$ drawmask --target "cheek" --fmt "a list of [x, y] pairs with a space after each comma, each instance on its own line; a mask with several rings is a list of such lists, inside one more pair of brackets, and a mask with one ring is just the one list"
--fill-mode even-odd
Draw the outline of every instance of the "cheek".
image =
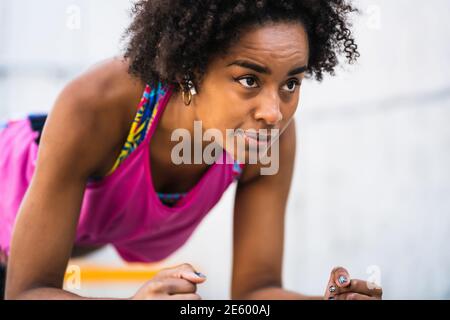
[[287, 112], [287, 116], [288, 118], [292, 118], [295, 114], [298, 109], [299, 105], [299, 103], [298, 102], [294, 104], [288, 108]]
[[202, 102], [202, 106], [199, 106], [197, 114], [199, 119], [203, 121], [205, 127], [210, 128], [216, 128], [222, 130], [231, 129], [235, 129], [241, 126], [241, 125], [245, 120], [248, 115], [248, 111], [243, 103], [241, 99], [233, 99], [232, 95], [227, 95], [220, 99], [210, 99], [209, 102]]
[[213, 129], [218, 130], [223, 133], [225, 133], [226, 129], [230, 128], [230, 123], [228, 118], [228, 115], [220, 105], [215, 104], [215, 105], [204, 106], [197, 109], [196, 114], [196, 120], [202, 122], [202, 128], [204, 131]]
[[291, 102], [286, 104], [286, 106], [284, 109], [283, 115], [285, 118], [289, 118], [293, 117], [298, 109], [299, 109], [300, 105], [299, 106], [300, 100], [300, 92], [299, 92], [296, 99], [295, 99]]

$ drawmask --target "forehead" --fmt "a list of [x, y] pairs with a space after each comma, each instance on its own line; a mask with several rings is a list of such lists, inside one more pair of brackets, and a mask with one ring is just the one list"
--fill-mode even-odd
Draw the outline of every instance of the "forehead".
[[287, 63], [291, 62], [307, 64], [309, 55], [308, 37], [305, 29], [299, 22], [270, 23], [260, 26], [254, 26], [244, 31], [241, 36], [238, 42], [231, 46], [227, 53], [226, 59], [229, 60], [240, 58], [251, 58], [266, 64], [275, 63]]

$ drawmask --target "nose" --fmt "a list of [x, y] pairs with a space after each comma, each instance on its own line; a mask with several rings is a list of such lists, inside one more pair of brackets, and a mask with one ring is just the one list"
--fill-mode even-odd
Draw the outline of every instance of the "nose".
[[272, 126], [275, 125], [283, 119], [283, 116], [281, 112], [280, 104], [280, 99], [277, 94], [268, 94], [262, 98], [257, 109], [255, 113], [255, 119], [258, 121], [263, 121], [267, 124]]

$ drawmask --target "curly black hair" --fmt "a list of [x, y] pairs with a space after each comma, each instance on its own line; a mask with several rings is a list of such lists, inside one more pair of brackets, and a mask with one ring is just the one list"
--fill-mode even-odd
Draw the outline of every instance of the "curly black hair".
[[[357, 46], [350, 30], [349, 14], [358, 11], [347, 0], [139, 0], [134, 3], [131, 12], [133, 20], [122, 38], [126, 43], [124, 57], [130, 60], [129, 72], [151, 86], [155, 85], [159, 82], [166, 84], [179, 82], [178, 80], [188, 75], [193, 82], [199, 84], [212, 58], [225, 53], [239, 38], [245, 28], [268, 22], [286, 22], [297, 21], [305, 27], [309, 38], [310, 54], [306, 76], [322, 81], [324, 73], [335, 74], [335, 68], [339, 62], [339, 55], [344, 53], [349, 63], [355, 62], [359, 56]], [[175, 86], [175, 91], [180, 90], [179, 86]]]

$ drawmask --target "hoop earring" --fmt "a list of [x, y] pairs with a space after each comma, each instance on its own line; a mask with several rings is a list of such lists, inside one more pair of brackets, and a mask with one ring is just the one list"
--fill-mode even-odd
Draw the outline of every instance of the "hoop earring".
[[180, 84], [182, 94], [182, 98], [185, 105], [188, 106], [191, 104], [193, 96], [197, 94], [197, 92], [195, 86], [192, 81], [186, 81], [186, 84], [184, 88], [183, 85]]
[[191, 104], [192, 98], [192, 93], [189, 91], [182, 90], [182, 98], [185, 105], [188, 106]]

